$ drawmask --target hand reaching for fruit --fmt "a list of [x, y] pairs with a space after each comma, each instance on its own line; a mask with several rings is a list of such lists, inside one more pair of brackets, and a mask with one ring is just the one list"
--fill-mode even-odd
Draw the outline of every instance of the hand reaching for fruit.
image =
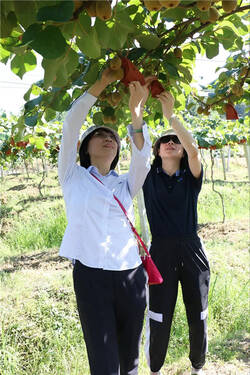
[[143, 109], [148, 97], [149, 93], [149, 86], [155, 78], [154, 76], [150, 76], [144, 79], [145, 83], [143, 85], [138, 81], [134, 81], [130, 82], [129, 87], [130, 95], [129, 102], [129, 106], [131, 113], [136, 115], [138, 117], [142, 115]]
[[110, 68], [112, 67], [107, 67], [102, 73], [101, 80], [106, 86], [112, 83], [113, 82], [117, 81], [117, 80], [122, 78], [122, 76], [121, 74], [119, 75], [120, 72], [118, 70], [114, 70]]
[[162, 106], [162, 111], [165, 118], [167, 118], [167, 120], [169, 120], [173, 113], [174, 103], [174, 98], [170, 92], [165, 91], [163, 92], [157, 96], [157, 98], [160, 102]]

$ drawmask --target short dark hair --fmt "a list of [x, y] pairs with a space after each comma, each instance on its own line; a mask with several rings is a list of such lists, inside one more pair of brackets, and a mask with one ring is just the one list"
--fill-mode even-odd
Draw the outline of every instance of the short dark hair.
[[[160, 147], [161, 142], [161, 138], [159, 138], [156, 142], [153, 148], [154, 159], [152, 163], [152, 168], [162, 167], [162, 160], [160, 156], [158, 155], [158, 151]], [[188, 157], [187, 153], [185, 149], [183, 149], [183, 156], [181, 160], [180, 167], [180, 169], [184, 169], [187, 167], [188, 163]]]
[[[88, 153], [88, 145], [90, 140], [98, 129], [97, 130], [92, 132], [83, 140], [79, 150], [80, 165], [85, 168], [87, 169], [91, 164], [90, 156]], [[119, 159], [119, 146], [117, 152], [117, 153], [114, 159], [111, 164], [110, 169], [110, 170], [115, 169]]]

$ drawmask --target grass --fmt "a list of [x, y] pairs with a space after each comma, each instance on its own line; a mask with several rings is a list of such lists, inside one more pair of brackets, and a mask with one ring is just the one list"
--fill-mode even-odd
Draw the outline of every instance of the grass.
[[[1, 185], [0, 226], [1, 230], [0, 247], [0, 373], [6, 375], [43, 375], [47, 374], [60, 375], [85, 375], [89, 374], [87, 357], [75, 303], [72, 281], [72, 269], [70, 263], [57, 258], [58, 248], [66, 223], [62, 198], [55, 171], [51, 171], [46, 180], [40, 196], [38, 185], [41, 177], [33, 175], [28, 181], [23, 175], [6, 177]], [[208, 323], [209, 343], [209, 352], [205, 369], [206, 374], [248, 374], [247, 361], [247, 351], [249, 340], [248, 266], [249, 262], [248, 248], [248, 188], [246, 183], [244, 166], [237, 160], [232, 166], [232, 182], [224, 182], [217, 177], [216, 188], [223, 193], [226, 212], [226, 224], [221, 224], [221, 213], [220, 202], [212, 191], [209, 181], [204, 184], [200, 197], [199, 209], [200, 233], [204, 240], [212, 272], [209, 299], [209, 319]], [[163, 374], [188, 374], [189, 363], [188, 356], [189, 348], [188, 331], [184, 307], [180, 290], [176, 307], [170, 343]], [[141, 352], [139, 375], [147, 375], [148, 371], [144, 352], [142, 347]], [[143, 333], [142, 345], [146, 339]]]

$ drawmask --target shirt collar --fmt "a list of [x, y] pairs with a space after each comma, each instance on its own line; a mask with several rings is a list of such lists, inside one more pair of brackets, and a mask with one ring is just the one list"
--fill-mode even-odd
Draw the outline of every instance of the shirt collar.
[[109, 173], [105, 176], [101, 175], [96, 167], [92, 165], [91, 165], [86, 169], [90, 172], [88, 173], [93, 173], [102, 177], [107, 177], [111, 175], [115, 176], [119, 176], [118, 175], [113, 169], [109, 171]]
[[[160, 174], [158, 173], [163, 173], [167, 175], [169, 175], [161, 168], [163, 167], [157, 167], [157, 173]], [[174, 176], [179, 177], [181, 172], [180, 170], [177, 170], [174, 175]]]

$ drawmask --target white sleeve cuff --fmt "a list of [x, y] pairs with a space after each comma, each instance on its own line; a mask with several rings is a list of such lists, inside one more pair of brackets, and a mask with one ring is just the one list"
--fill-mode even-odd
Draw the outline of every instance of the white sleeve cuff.
[[137, 152], [140, 153], [144, 153], [146, 148], [146, 152], [147, 152], [147, 148], [152, 145], [148, 131], [148, 129], [146, 123], [144, 122], [142, 126], [142, 132], [144, 139], [144, 144], [142, 149], [140, 150], [138, 150], [134, 143], [133, 138], [133, 134], [132, 132], [133, 128], [131, 124], [130, 124], [127, 126], [128, 134], [129, 137], [132, 145], [132, 150]]

